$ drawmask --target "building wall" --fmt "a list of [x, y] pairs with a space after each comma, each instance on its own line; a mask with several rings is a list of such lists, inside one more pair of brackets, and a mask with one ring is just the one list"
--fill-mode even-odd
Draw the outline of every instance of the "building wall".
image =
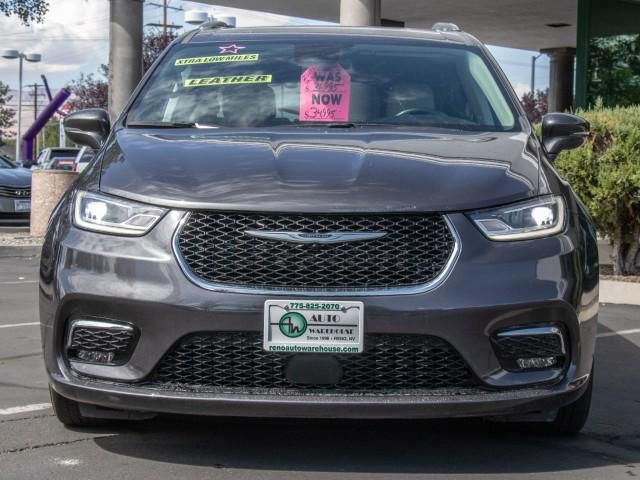
[[635, 0], [580, 0], [578, 19], [578, 38], [576, 104], [583, 107], [592, 105], [600, 98], [606, 106], [640, 104], [640, 29], [640, 2]]
[[591, 0], [591, 9], [590, 28], [592, 37], [603, 37], [624, 34], [636, 34], [640, 33], [640, 2], [629, 0]]

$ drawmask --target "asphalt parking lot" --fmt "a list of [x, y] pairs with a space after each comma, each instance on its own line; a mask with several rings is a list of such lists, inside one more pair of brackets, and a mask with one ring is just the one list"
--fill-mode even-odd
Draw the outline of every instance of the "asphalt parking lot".
[[68, 430], [58, 423], [51, 410], [42, 362], [36, 300], [38, 259], [33, 256], [0, 251], [0, 479], [133, 479], [182, 478], [286, 479], [459, 478], [621, 479], [640, 476], [640, 306], [602, 305], [594, 401], [591, 417], [583, 435], [567, 438], [522, 433], [504, 426], [475, 420], [390, 422], [221, 419], [166, 416], [148, 421], [89, 430]]

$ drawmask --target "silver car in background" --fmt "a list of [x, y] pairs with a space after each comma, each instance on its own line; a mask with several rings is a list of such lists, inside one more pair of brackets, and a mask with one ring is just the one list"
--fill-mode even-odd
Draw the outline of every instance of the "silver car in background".
[[87, 146], [81, 148], [76, 157], [73, 164], [72, 171], [80, 173], [88, 166], [90, 161], [95, 157], [96, 152], [89, 147], [85, 147]]
[[0, 158], [0, 224], [28, 224], [30, 216], [31, 204], [31, 172], [27, 169], [18, 167], [10, 161]]

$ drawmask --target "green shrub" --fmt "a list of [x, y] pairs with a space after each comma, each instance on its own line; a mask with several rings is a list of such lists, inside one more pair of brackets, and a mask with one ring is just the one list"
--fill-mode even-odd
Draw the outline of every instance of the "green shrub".
[[593, 217], [600, 235], [608, 237], [612, 243], [612, 258], [615, 275], [632, 275], [640, 273], [637, 263], [640, 247], [640, 107], [603, 108], [599, 101], [594, 110], [575, 112], [591, 123], [591, 134], [588, 142], [579, 149], [564, 152], [558, 156], [555, 165], [560, 174], [568, 180]]

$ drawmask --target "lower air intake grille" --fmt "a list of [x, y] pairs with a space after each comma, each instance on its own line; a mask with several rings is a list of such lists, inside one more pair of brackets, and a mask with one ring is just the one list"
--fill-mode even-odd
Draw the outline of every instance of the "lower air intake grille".
[[512, 358], [525, 357], [523, 358], [558, 356], [563, 355], [562, 346], [562, 337], [554, 334], [548, 334], [546, 335], [528, 335], [504, 337], [499, 337], [494, 340], [501, 355], [505, 357]]
[[336, 385], [301, 385], [290, 382], [284, 373], [291, 354], [266, 352], [262, 349], [262, 334], [247, 332], [220, 332], [193, 335], [184, 338], [168, 352], [158, 365], [146, 386], [175, 390], [190, 390], [203, 391], [219, 389], [234, 389], [242, 391], [253, 389], [307, 390], [311, 389], [346, 393], [361, 392], [445, 389], [473, 388], [477, 386], [468, 366], [457, 351], [443, 339], [430, 336], [390, 334], [370, 334], [365, 336], [365, 352], [361, 354], [340, 354], [335, 356], [342, 368], [342, 379]]

